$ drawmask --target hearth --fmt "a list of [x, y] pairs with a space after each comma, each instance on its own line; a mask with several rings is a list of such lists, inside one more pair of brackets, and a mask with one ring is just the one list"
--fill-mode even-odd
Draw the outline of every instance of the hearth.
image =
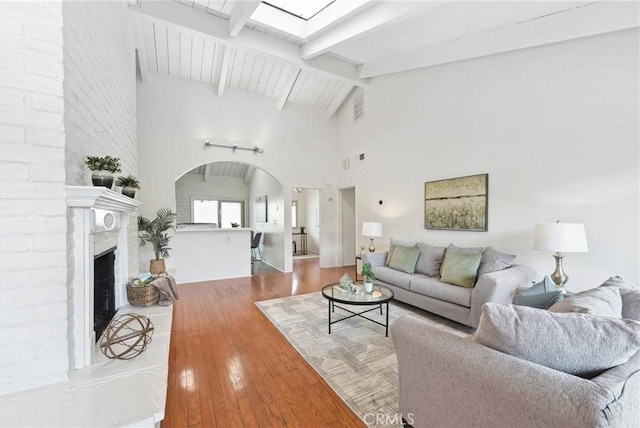
[[97, 341], [108, 324], [116, 313], [115, 290], [114, 286], [115, 282], [115, 246], [101, 254], [95, 256], [94, 263], [94, 323], [95, 339]]

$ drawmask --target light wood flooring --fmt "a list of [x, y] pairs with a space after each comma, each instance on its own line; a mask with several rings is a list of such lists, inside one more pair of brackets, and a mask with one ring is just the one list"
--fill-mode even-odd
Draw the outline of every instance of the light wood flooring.
[[353, 267], [319, 269], [318, 258], [294, 261], [294, 273], [285, 274], [260, 266], [254, 267], [254, 275], [249, 278], [230, 279], [179, 285], [180, 300], [175, 302], [170, 353], [168, 395], [163, 428], [185, 427], [365, 427], [362, 423], [315, 371], [294, 349], [253, 303], [258, 301], [318, 291], [328, 283], [337, 281], [345, 273], [353, 274]]

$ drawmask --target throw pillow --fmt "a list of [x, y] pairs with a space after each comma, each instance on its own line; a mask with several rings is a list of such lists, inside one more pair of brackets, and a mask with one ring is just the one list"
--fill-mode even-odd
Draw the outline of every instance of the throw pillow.
[[[447, 253], [454, 253], [469, 254], [469, 253], [482, 255], [483, 249], [482, 247], [458, 247], [453, 244], [448, 244], [450, 245], [446, 248], [445, 255], [446, 258]], [[444, 267], [444, 259], [442, 264], [440, 273], [442, 276], [442, 271]]]
[[451, 252], [447, 248], [442, 265], [441, 281], [447, 283], [460, 286], [467, 288], [471, 288], [475, 285], [477, 273], [481, 258], [481, 253], [471, 253]]
[[550, 312], [573, 312], [597, 315], [602, 316], [620, 318], [622, 315], [622, 303], [619, 289], [614, 287], [600, 287], [567, 296], [561, 301], [548, 308]]
[[387, 256], [386, 263], [385, 261], [385, 266], [389, 266], [391, 259], [392, 256], [395, 249], [396, 245], [398, 245], [406, 247], [412, 247], [416, 246], [416, 244], [412, 242], [398, 240], [393, 238], [390, 238], [390, 243], [389, 250]]
[[610, 368], [624, 363], [640, 349], [640, 323], [630, 320], [607, 318], [593, 315], [576, 313], [554, 313], [544, 310], [526, 307], [493, 303], [486, 303], [483, 307], [478, 327], [473, 337], [474, 341], [504, 353], [563, 372], [586, 378], [591, 378]]
[[418, 247], [408, 247], [396, 245], [390, 262], [389, 267], [390, 268], [412, 274], [414, 273], [417, 260], [420, 254]]
[[526, 293], [530, 290], [526, 290], [517, 294], [514, 302], [516, 305], [532, 307], [540, 309], [546, 309], [563, 299], [563, 295], [561, 291], [555, 291], [539, 293]]
[[633, 320], [640, 321], [640, 290], [636, 289], [622, 289], [620, 291], [622, 303], [622, 318], [632, 319]]
[[440, 273], [441, 266], [446, 248], [444, 247], [433, 246], [421, 243], [418, 243], [417, 246], [420, 252], [420, 254], [415, 269], [416, 272], [425, 274], [432, 277], [437, 277]]
[[503, 270], [510, 267], [516, 256], [500, 252], [488, 246], [483, 252], [478, 272], [478, 277], [486, 273]]
[[631, 284], [627, 282], [620, 276], [615, 276], [608, 278], [604, 283], [599, 286], [602, 287], [616, 287], [622, 289], [634, 289], [635, 287]]
[[563, 295], [561, 291], [556, 288], [555, 284], [547, 274], [540, 282], [533, 284], [530, 288], [518, 292], [514, 300], [514, 304], [522, 306], [528, 306], [542, 309], [546, 309], [563, 299]]

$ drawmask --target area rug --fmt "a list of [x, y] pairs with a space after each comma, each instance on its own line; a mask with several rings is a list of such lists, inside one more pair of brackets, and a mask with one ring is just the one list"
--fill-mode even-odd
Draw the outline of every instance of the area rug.
[[[257, 306], [286, 338], [365, 424], [371, 426], [402, 427], [398, 406], [398, 371], [395, 349], [391, 337], [385, 337], [384, 327], [358, 317], [352, 318], [332, 325], [332, 333], [328, 335], [328, 302], [319, 292], [265, 301], [256, 302]], [[389, 319], [390, 324], [403, 315], [418, 317], [439, 328], [463, 337], [471, 332], [470, 328], [400, 303], [392, 302], [390, 306]], [[384, 316], [376, 310], [366, 314], [370, 318], [384, 323]], [[336, 307], [332, 320], [346, 317], [348, 313]]]

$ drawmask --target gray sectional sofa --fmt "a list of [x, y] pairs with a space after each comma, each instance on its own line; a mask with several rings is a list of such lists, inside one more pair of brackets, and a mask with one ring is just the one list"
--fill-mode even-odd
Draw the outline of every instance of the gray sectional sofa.
[[[371, 263], [376, 279], [373, 285], [383, 285], [393, 290], [395, 300], [412, 305], [468, 326], [477, 327], [481, 312], [482, 305], [487, 302], [512, 303], [517, 292], [530, 286], [536, 274], [531, 268], [521, 265], [511, 265], [507, 262], [502, 264], [498, 263], [491, 268], [488, 260], [481, 262], [475, 283], [471, 288], [455, 285], [441, 281], [440, 270], [445, 253], [452, 248], [460, 251], [473, 250], [485, 254], [502, 254], [488, 247], [483, 253], [483, 248], [469, 249], [459, 248], [452, 245], [448, 247], [435, 247], [425, 244], [401, 243], [392, 239], [390, 250], [362, 254], [362, 263]], [[413, 273], [396, 269], [389, 266], [389, 253], [398, 245], [418, 248], [420, 254]], [[510, 261], [516, 256], [510, 256]]]
[[[620, 290], [601, 290], [584, 292], [586, 299], [579, 301], [580, 293], [568, 297], [546, 310], [514, 305], [486, 304], [475, 335], [460, 337], [412, 316], [403, 316], [391, 325], [391, 334], [397, 352], [399, 375], [399, 413], [414, 428], [441, 427], [640, 427], [640, 289], [620, 285], [620, 278], [613, 277], [599, 288], [611, 286]], [[618, 301], [599, 298], [600, 291], [604, 291]]]

